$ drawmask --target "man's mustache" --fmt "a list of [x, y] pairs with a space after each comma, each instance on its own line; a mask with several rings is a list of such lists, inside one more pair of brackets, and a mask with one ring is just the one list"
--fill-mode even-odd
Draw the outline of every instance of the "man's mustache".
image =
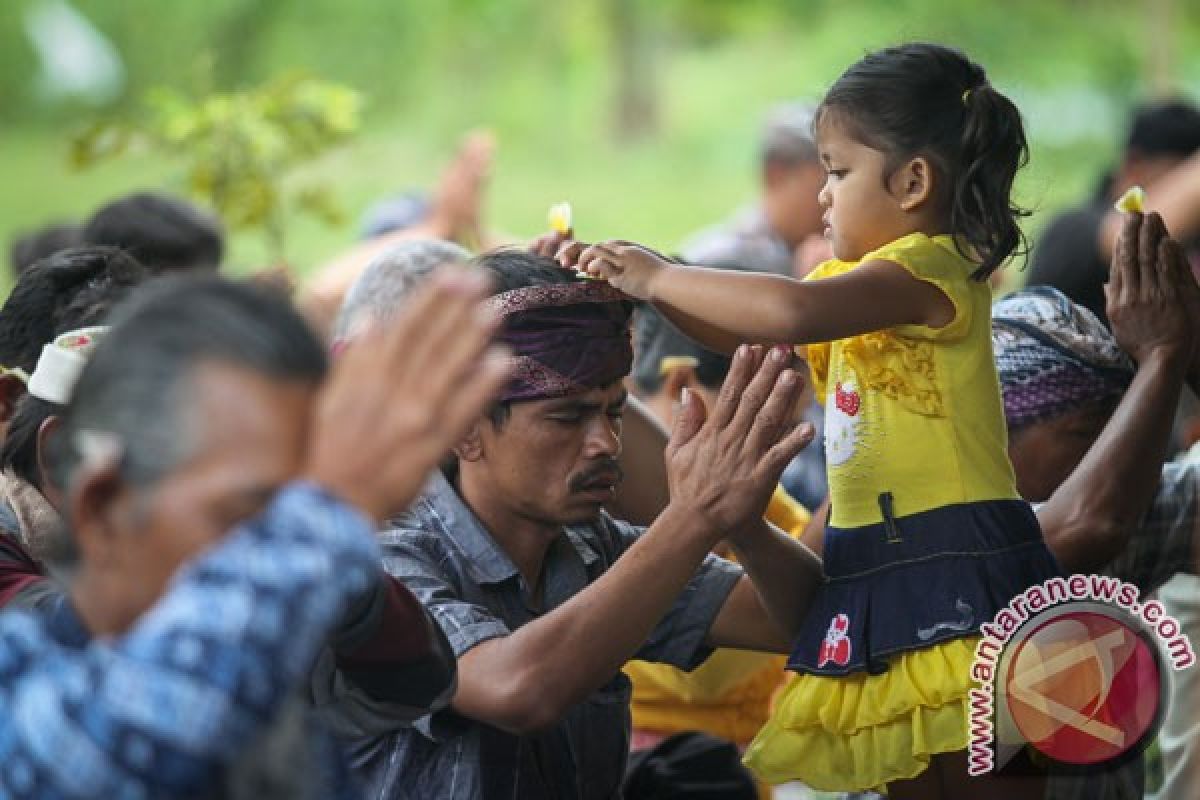
[[624, 479], [624, 473], [618, 462], [611, 458], [605, 458], [594, 465], [571, 477], [568, 482], [568, 488], [572, 491], [582, 491], [594, 488], [617, 485]]

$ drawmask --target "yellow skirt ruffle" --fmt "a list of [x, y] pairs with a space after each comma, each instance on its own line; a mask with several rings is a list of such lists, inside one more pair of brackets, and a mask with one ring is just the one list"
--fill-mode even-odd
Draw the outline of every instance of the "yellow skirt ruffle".
[[888, 660], [888, 670], [880, 675], [857, 673], [844, 677], [794, 675], [777, 697], [770, 719], [746, 751], [745, 762], [758, 777], [773, 785], [796, 780], [822, 791], [874, 791], [884, 793], [889, 782], [914, 778], [928, 768], [932, 755], [966, 749], [968, 742], [968, 691], [971, 687], [970, 673], [978, 636], [953, 640], [925, 649], [903, 653]]

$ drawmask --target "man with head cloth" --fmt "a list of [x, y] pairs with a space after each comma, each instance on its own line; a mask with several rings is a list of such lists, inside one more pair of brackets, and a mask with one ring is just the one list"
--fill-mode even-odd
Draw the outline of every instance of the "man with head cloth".
[[[457, 244], [439, 239], [414, 239], [394, 245], [378, 255], [367, 267], [347, 292], [332, 329], [332, 350], [336, 354], [357, 334], [374, 325], [385, 323], [395, 316], [409, 294], [438, 267], [454, 265], [462, 266], [471, 260], [470, 253]], [[667, 503], [666, 477], [661, 455], [666, 433], [652, 412], [635, 397], [629, 397], [623, 419], [623, 447], [617, 461], [623, 469], [629, 462], [639, 462], [643, 481], [621, 483], [607, 509], [614, 516], [638, 525], [649, 525]]]
[[[489, 306], [504, 319], [500, 339], [513, 349], [514, 377], [498, 404], [477, 420], [455, 449], [456, 460], [434, 475], [416, 504], [380, 535], [386, 569], [409, 585], [444, 630], [459, 659], [459, 684], [449, 709], [422, 718], [411, 730], [351, 742], [355, 763], [371, 782], [374, 796], [394, 798], [607, 798], [617, 796], [628, 749], [630, 686], [619, 667], [632, 656], [692, 669], [716, 646], [783, 650], [821, 573], [813, 554], [761, 520], [783, 466], [811, 437], [811, 429], [788, 424], [802, 385], [785, 350], [744, 349], [736, 356], [724, 394], [707, 414], [695, 396], [685, 401], [666, 453], [671, 502], [650, 527], [642, 531], [603, 512], [622, 476], [617, 461], [626, 393], [621, 382], [630, 369], [629, 302], [607, 284], [579, 280], [542, 257], [504, 251], [481, 256], [473, 266], [491, 276], [496, 290]], [[707, 553], [723, 537], [731, 541], [746, 571]]]
[[[1193, 351], [1188, 362], [1187, 337], [1170, 344], [1178, 354], [1173, 367], [1151, 353], [1155, 329], [1129, 324], [1127, 309], [1108, 304], [1113, 333], [1091, 312], [1050, 287], [1038, 287], [1008, 296], [993, 308], [993, 344], [1010, 433], [1010, 452], [1019, 489], [1029, 500], [1046, 501], [1037, 511], [1049, 546], [1069, 572], [1102, 572], [1136, 585], [1144, 597], [1154, 591], [1194, 640], [1200, 615], [1195, 572], [1200, 561], [1200, 464], [1186, 459], [1158, 466], [1184, 375], [1196, 386], [1200, 363]], [[1184, 797], [1200, 771], [1195, 746], [1195, 705], [1200, 689], [1193, 669], [1177, 672], [1160, 739], [1168, 783], [1160, 798]], [[1080, 777], [1053, 776], [1046, 796], [1051, 800], [1130, 800], [1143, 797], [1145, 785], [1142, 757]], [[1055, 509], [1055, 499], [1070, 495], [1074, 485], [1083, 497], [1069, 513]], [[1120, 344], [1131, 347], [1132, 361]]]
[[[1120, 460], [1136, 457], [1139, 447], [1163, 454], [1171, 419], [1170, 399], [1177, 396], [1185, 374], [1200, 375], [1200, 362], [1188, 365], [1189, 351], [1169, 372], [1146, 355], [1145, 343], [1124, 343], [1136, 354], [1133, 360], [1117, 341], [1125, 332], [1121, 309], [1115, 310], [1115, 337], [1094, 314], [1051, 287], [1038, 287], [1007, 296], [993, 308], [993, 346], [1009, 429], [1009, 448], [1020, 493], [1034, 503], [1045, 503], [1072, 480], [1081, 467], [1103, 455], [1104, 472], [1111, 478], [1092, 481], [1087, 505], [1089, 517], [1078, 541], [1043, 518], [1049, 542], [1064, 566], [1075, 571], [1103, 569], [1134, 583], [1148, 594], [1179, 570], [1193, 570], [1200, 540], [1196, 525], [1200, 472], [1190, 463], [1167, 463], [1147, 477], [1124, 471]], [[1143, 501], [1132, 516], [1111, 512], [1109, 492], [1122, 495], [1146, 495], [1151, 509], [1142, 517]], [[1110, 446], [1119, 431], [1129, 443]], [[1146, 376], [1164, 372], [1164, 377], [1152, 384]], [[1137, 410], [1138, 417], [1119, 414], [1122, 408]], [[1135, 425], [1156, 420], [1158, 430]], [[1116, 522], [1103, 523], [1100, 515], [1114, 516]], [[1108, 432], [1111, 436], [1101, 446], [1101, 434]]]

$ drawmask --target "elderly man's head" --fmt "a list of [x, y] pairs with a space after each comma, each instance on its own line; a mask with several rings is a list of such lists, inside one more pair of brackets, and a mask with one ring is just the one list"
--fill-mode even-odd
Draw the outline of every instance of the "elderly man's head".
[[1096, 316], [1051, 287], [1037, 287], [1008, 296], [993, 307], [992, 339], [1009, 432], [1009, 450], [1020, 494], [1031, 502], [1045, 501], [1071, 474], [1103, 430], [1133, 376], [1133, 364]]
[[188, 278], [148, 287], [114, 312], [111, 329], [95, 349], [56, 428], [46, 443], [46, 464], [50, 479], [65, 492], [65, 511], [75, 547], [65, 558], [77, 564], [75, 587], [86, 599], [78, 604], [90, 627], [99, 634], [122, 631], [155, 602], [175, 570], [238, 523], [260, 511], [274, 492], [298, 474], [306, 447], [309, 421], [318, 384], [325, 372], [325, 355], [309, 329], [284, 300], [266, 291], [210, 278]]
[[763, 207], [768, 223], [775, 232], [791, 246], [795, 247], [808, 237], [822, 232], [822, 211], [817, 198], [825, 177], [824, 170], [819, 161], [812, 129], [813, 111], [809, 105], [790, 103], [773, 108], [764, 127], [762, 142]]
[[548, 260], [522, 251], [497, 251], [476, 259], [473, 266], [491, 273], [496, 291], [489, 304], [505, 321], [499, 338], [516, 354], [516, 375], [493, 410], [475, 425], [456, 450], [461, 484], [506, 506], [505, 514], [557, 526], [590, 519], [612, 498], [621, 474], [616, 459], [620, 452], [621, 419], [627, 395], [622, 383], [633, 362], [629, 326], [631, 304], [606, 283], [580, 280]]
[[408, 294], [438, 268], [444, 265], [465, 263], [472, 257], [469, 252], [457, 244], [437, 239], [419, 239], [400, 243], [384, 252], [372, 261], [347, 292], [333, 329], [334, 343], [349, 339], [360, 329], [387, 321], [395, 314]]

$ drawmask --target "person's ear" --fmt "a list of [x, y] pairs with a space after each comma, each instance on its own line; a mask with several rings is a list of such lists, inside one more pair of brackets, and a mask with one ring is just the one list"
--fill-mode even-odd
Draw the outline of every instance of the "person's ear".
[[931, 162], [925, 156], [918, 156], [911, 159], [894, 172], [890, 181], [892, 192], [897, 197], [901, 209], [905, 211], [915, 211], [932, 197], [934, 185], [934, 173]]
[[103, 565], [115, 560], [121, 531], [126, 527], [120, 523], [124, 517], [123, 508], [128, 500], [128, 490], [121, 476], [119, 450], [112, 453], [85, 459], [78, 468], [66, 497], [73, 534], [82, 560], [94, 565]]
[[36, 460], [40, 484], [43, 496], [57, 509], [61, 509], [63, 500], [61, 489], [57, 486], [52, 478], [47, 457], [50, 439], [55, 435], [61, 426], [61, 418], [55, 415], [51, 415], [44, 420], [39, 427], [36, 438]]
[[453, 451], [460, 461], [472, 462], [481, 460], [484, 454], [482, 426], [491, 422], [483, 419], [474, 422]]
[[0, 376], [0, 425], [5, 425], [10, 421], [15, 413], [18, 402], [26, 393], [25, 384], [15, 375], [8, 373]]

